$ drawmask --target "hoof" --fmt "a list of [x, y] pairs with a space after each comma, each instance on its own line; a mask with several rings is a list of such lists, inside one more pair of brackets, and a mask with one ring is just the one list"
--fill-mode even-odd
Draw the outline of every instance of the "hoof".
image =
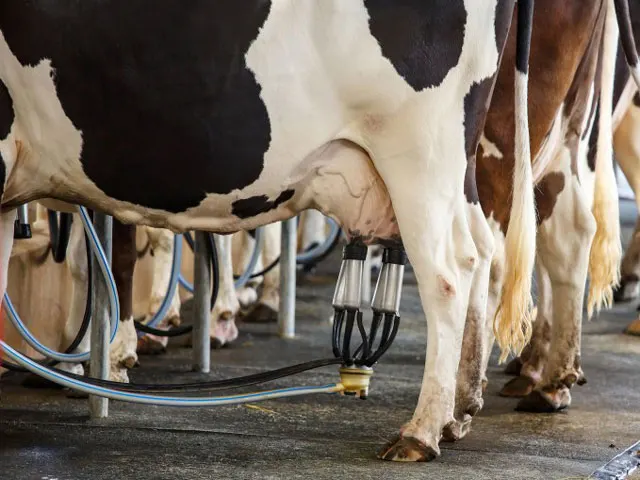
[[460, 440], [466, 436], [471, 430], [471, 426], [472, 418], [470, 415], [465, 415], [462, 421], [456, 421], [448, 424], [443, 430], [442, 441], [445, 442], [455, 442]]
[[28, 374], [22, 383], [23, 387], [31, 389], [53, 389], [62, 390], [64, 387], [56, 383], [34, 374]]
[[427, 462], [432, 460], [439, 456], [439, 452], [428, 446], [416, 439], [411, 437], [401, 437], [398, 435], [383, 448], [378, 454], [378, 458], [389, 461], [408, 462]]
[[536, 390], [532, 392], [517, 404], [516, 411], [536, 413], [553, 413], [561, 411], [567, 408], [570, 403], [570, 397], [569, 390], [565, 388], [560, 388], [552, 393]]
[[149, 335], [146, 335], [138, 339], [137, 346], [137, 353], [143, 355], [158, 355], [166, 353], [166, 347], [162, 341], [157, 337]]
[[523, 364], [522, 359], [521, 361], [520, 357], [516, 357], [507, 364], [504, 371], [505, 374], [510, 375], [518, 376], [520, 375]]
[[250, 286], [246, 286], [236, 292], [236, 295], [242, 309], [249, 309], [258, 299], [258, 295], [255, 287]]
[[264, 304], [258, 304], [252, 309], [243, 317], [243, 321], [247, 323], [273, 323], [277, 322], [278, 312], [272, 308]]
[[129, 383], [128, 370], [124, 368], [112, 366], [109, 373], [109, 380], [113, 382]]
[[138, 362], [137, 358], [134, 356], [130, 355], [120, 361], [119, 364], [122, 368], [131, 369], [139, 365]]
[[238, 330], [233, 316], [230, 315], [225, 317], [221, 317], [217, 320], [211, 336], [211, 349], [219, 349], [229, 345], [238, 338]]
[[520, 398], [525, 397], [530, 394], [533, 390], [535, 386], [535, 382], [531, 378], [526, 376], [521, 375], [506, 383], [503, 387], [499, 394], [499, 395], [503, 397], [516, 398]]

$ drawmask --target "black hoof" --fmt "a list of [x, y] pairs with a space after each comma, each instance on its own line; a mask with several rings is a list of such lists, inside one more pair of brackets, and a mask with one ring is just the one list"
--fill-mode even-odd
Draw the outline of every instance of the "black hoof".
[[389, 461], [418, 462], [427, 462], [436, 458], [439, 454], [430, 447], [416, 439], [411, 437], [400, 437], [398, 434], [394, 439], [387, 443], [378, 454], [378, 458]]
[[277, 322], [278, 316], [278, 312], [273, 309], [265, 304], [259, 303], [246, 314], [242, 319], [245, 323], [273, 323]]
[[515, 411], [535, 413], [554, 413], [565, 409], [568, 405], [557, 404], [551, 400], [549, 396], [539, 391], [535, 390], [518, 402], [518, 404]]
[[523, 364], [522, 359], [521, 361], [520, 357], [516, 357], [507, 364], [504, 371], [505, 374], [510, 375], [518, 376], [520, 375]]
[[34, 374], [28, 374], [22, 383], [23, 387], [31, 389], [51, 389], [62, 390], [64, 387], [56, 383]]
[[511, 380], [504, 385], [502, 389], [498, 394], [503, 397], [514, 398], [520, 398], [525, 397], [530, 394], [533, 390], [535, 386], [534, 381], [529, 377], [521, 375]]

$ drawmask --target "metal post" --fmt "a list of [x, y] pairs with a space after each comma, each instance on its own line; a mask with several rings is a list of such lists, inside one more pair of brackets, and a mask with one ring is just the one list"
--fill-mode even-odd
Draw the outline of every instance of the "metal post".
[[[93, 296], [92, 300], [94, 308], [91, 324], [90, 341], [91, 345], [90, 368], [90, 377], [107, 380], [109, 376], [109, 368], [110, 360], [109, 355], [110, 325], [109, 304], [106, 280], [103, 276], [94, 254], [89, 256], [92, 263]], [[94, 212], [93, 221], [98, 240], [101, 244], [110, 266], [112, 254], [112, 229], [113, 221], [112, 217], [99, 212]], [[89, 399], [90, 416], [94, 419], [106, 418], [108, 414], [108, 398], [91, 395]]]
[[195, 235], [194, 260], [194, 282], [193, 335], [193, 370], [197, 372], [206, 373], [210, 373], [210, 305], [211, 283], [211, 275], [209, 267], [208, 234], [204, 232], [197, 231]]
[[363, 265], [362, 297], [363, 304], [367, 305], [371, 298], [371, 284], [372, 274], [371, 270], [372, 266], [372, 259], [371, 248], [368, 248], [366, 258]]
[[296, 266], [297, 224], [296, 217], [282, 222], [282, 232], [280, 270], [280, 299], [278, 323], [280, 337], [292, 339], [295, 335], [295, 303], [296, 281]]

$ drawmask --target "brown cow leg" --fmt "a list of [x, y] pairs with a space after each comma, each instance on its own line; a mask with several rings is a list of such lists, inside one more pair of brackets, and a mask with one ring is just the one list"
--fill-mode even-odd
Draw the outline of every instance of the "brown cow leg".
[[[246, 314], [243, 318], [243, 321], [249, 323], [276, 323], [278, 318], [280, 295], [280, 264], [278, 263], [269, 272], [264, 275], [264, 279], [262, 285], [262, 289], [257, 302]], [[262, 264], [265, 267], [271, 265], [280, 256], [281, 248], [281, 223], [274, 223], [264, 227], [263, 231]]]
[[[640, 124], [640, 105], [635, 101], [638, 97], [634, 97], [634, 101], [630, 103], [627, 111], [615, 131], [613, 144], [617, 161], [636, 196], [636, 203], [640, 208], [640, 140], [637, 134]], [[621, 263], [621, 281], [619, 287], [614, 290], [614, 302], [625, 302], [637, 298], [640, 294], [640, 218], [638, 218], [635, 230]]]
[[138, 361], [136, 350], [137, 342], [137, 337], [133, 321], [133, 277], [137, 254], [135, 241], [136, 235], [136, 226], [122, 224], [114, 218], [113, 227], [112, 270], [118, 293], [120, 305], [120, 322], [118, 335], [111, 346], [111, 371], [116, 380], [128, 381], [126, 370], [135, 366]]
[[533, 325], [532, 337], [525, 356], [524, 352], [519, 358], [522, 363], [517, 377], [506, 383], [499, 395], [507, 397], [523, 397], [529, 394], [540, 380], [548, 355], [550, 343], [552, 306], [552, 294], [551, 283], [548, 273], [539, 260], [536, 265], [538, 292], [538, 303], [536, 320]]
[[455, 441], [460, 439], [470, 432], [472, 418], [480, 411], [483, 405], [483, 366], [485, 362], [483, 357], [490, 351], [485, 344], [488, 339], [485, 333], [485, 326], [487, 322], [487, 291], [489, 286], [491, 262], [494, 249], [493, 233], [489, 227], [479, 204], [467, 204], [467, 214], [472, 236], [478, 252], [478, 261], [471, 288], [463, 337], [462, 353], [459, 364], [456, 383], [456, 393], [454, 413], [454, 422], [448, 424], [443, 431], [443, 441]]
[[[149, 240], [150, 250], [153, 256], [153, 276], [149, 304], [144, 323], [148, 322], [160, 308], [167, 291], [167, 286], [170, 278], [173, 260], [174, 235], [170, 230], [146, 227], [146, 232]], [[142, 355], [152, 355], [164, 353], [168, 342], [168, 337], [162, 337], [150, 334], [146, 334], [138, 340], [138, 353]], [[165, 317], [155, 328], [166, 331], [171, 325], [181, 325], [180, 308], [181, 304], [178, 289], [176, 289]]]
[[587, 277], [591, 245], [596, 229], [595, 221], [583, 193], [578, 179], [566, 165], [562, 174], [565, 178], [564, 187], [559, 193], [551, 215], [541, 223], [538, 235], [538, 250], [539, 260], [548, 274], [552, 294], [551, 305], [553, 320], [551, 328], [551, 341], [548, 358], [540, 380], [533, 391], [519, 402], [517, 409], [522, 411], [543, 412], [553, 412], [569, 407], [571, 400], [570, 388], [584, 379], [580, 363], [580, 351], [581, 329], [585, 283]]
[[628, 302], [638, 297], [640, 293], [640, 217], [636, 224], [635, 230], [624, 256], [621, 265], [621, 280], [620, 284], [614, 291], [614, 299], [616, 303]]

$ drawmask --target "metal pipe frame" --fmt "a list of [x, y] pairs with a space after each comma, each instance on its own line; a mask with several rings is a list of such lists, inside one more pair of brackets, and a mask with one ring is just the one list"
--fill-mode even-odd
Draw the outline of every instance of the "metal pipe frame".
[[[91, 325], [90, 338], [91, 347], [90, 366], [90, 376], [106, 381], [109, 377], [110, 353], [109, 349], [110, 325], [108, 288], [95, 255], [89, 255], [88, 261], [92, 261], [92, 280], [95, 287], [92, 292], [94, 309]], [[112, 217], [99, 212], [94, 212], [93, 222], [97, 237], [106, 255], [109, 265], [112, 263], [112, 229], [113, 221]], [[108, 418], [108, 399], [100, 396], [90, 395], [89, 400], [90, 417], [94, 419]]]
[[280, 281], [280, 299], [278, 321], [278, 329], [280, 337], [289, 339], [295, 337], [295, 312], [296, 278], [297, 230], [297, 218], [293, 218], [282, 222]]
[[211, 274], [209, 267], [208, 237], [206, 232], [197, 231], [195, 235], [194, 258], [194, 281], [193, 338], [193, 370], [202, 373], [210, 373], [210, 308]]

